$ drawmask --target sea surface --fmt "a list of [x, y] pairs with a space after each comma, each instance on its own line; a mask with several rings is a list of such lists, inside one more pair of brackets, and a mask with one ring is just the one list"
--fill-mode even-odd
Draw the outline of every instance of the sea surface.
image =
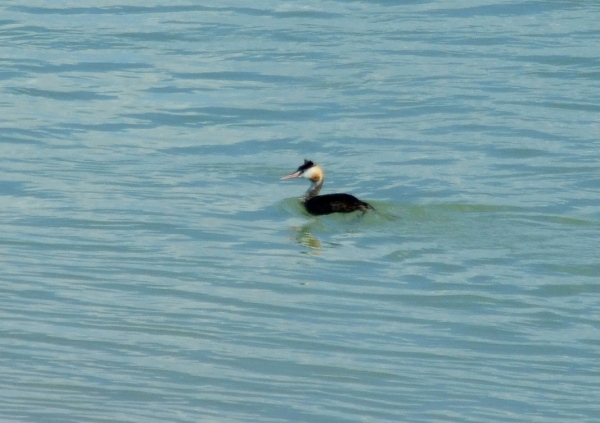
[[[0, 6], [0, 422], [49, 422], [370, 423], [389, 422], [586, 423], [600, 418], [600, 1], [230, 1], [27, 1], [5, 0]], [[349, 192], [372, 204], [376, 212], [312, 217], [297, 200], [308, 187], [307, 180], [280, 180], [306, 159], [319, 163], [327, 173], [323, 193]]]

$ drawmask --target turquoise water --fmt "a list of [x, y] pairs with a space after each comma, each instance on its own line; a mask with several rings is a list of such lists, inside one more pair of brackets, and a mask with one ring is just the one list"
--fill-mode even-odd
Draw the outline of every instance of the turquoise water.
[[[155, 2], [142, 2], [4, 2], [0, 9], [0, 294], [0, 421], [22, 422], [595, 422], [600, 414], [600, 141], [600, 61], [598, 53], [599, 2], [393, 2], [389, 1], [271, 2]], [[325, 167], [325, 192], [349, 192], [374, 205], [376, 213], [311, 218], [297, 202], [308, 183], [278, 179], [296, 169], [306, 157]]]

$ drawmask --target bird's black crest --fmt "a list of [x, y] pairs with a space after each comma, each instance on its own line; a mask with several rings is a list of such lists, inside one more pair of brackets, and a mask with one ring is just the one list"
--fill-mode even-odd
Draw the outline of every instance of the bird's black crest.
[[304, 172], [315, 165], [314, 164], [312, 161], [304, 159], [304, 164], [297, 168], [299, 169], [296, 170]]

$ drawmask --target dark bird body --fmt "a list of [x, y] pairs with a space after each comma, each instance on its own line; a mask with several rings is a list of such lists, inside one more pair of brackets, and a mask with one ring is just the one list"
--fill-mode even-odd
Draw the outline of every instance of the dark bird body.
[[304, 202], [304, 206], [309, 213], [315, 215], [324, 215], [334, 213], [349, 213], [357, 210], [361, 210], [364, 212], [372, 208], [369, 204], [360, 200], [352, 195], [344, 193], [337, 193], [333, 194], [320, 195], [309, 199]]
[[348, 213], [359, 210], [365, 212], [370, 209], [375, 210], [369, 204], [360, 200], [352, 195], [344, 193], [338, 193], [322, 195], [318, 195], [323, 185], [324, 179], [324, 175], [322, 169], [311, 161], [305, 160], [304, 164], [299, 167], [296, 172], [281, 178], [284, 179], [289, 179], [302, 177], [311, 180], [311, 186], [305, 195], [301, 200], [309, 213], [315, 215], [325, 215], [333, 213]]

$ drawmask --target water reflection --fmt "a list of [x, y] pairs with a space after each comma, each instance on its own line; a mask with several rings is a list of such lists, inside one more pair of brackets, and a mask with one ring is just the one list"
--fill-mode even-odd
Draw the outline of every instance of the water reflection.
[[310, 229], [311, 224], [306, 224], [301, 226], [294, 226], [290, 227], [290, 231], [295, 232], [294, 240], [299, 244], [303, 246], [307, 247], [313, 250], [321, 250], [321, 243], [313, 234]]

